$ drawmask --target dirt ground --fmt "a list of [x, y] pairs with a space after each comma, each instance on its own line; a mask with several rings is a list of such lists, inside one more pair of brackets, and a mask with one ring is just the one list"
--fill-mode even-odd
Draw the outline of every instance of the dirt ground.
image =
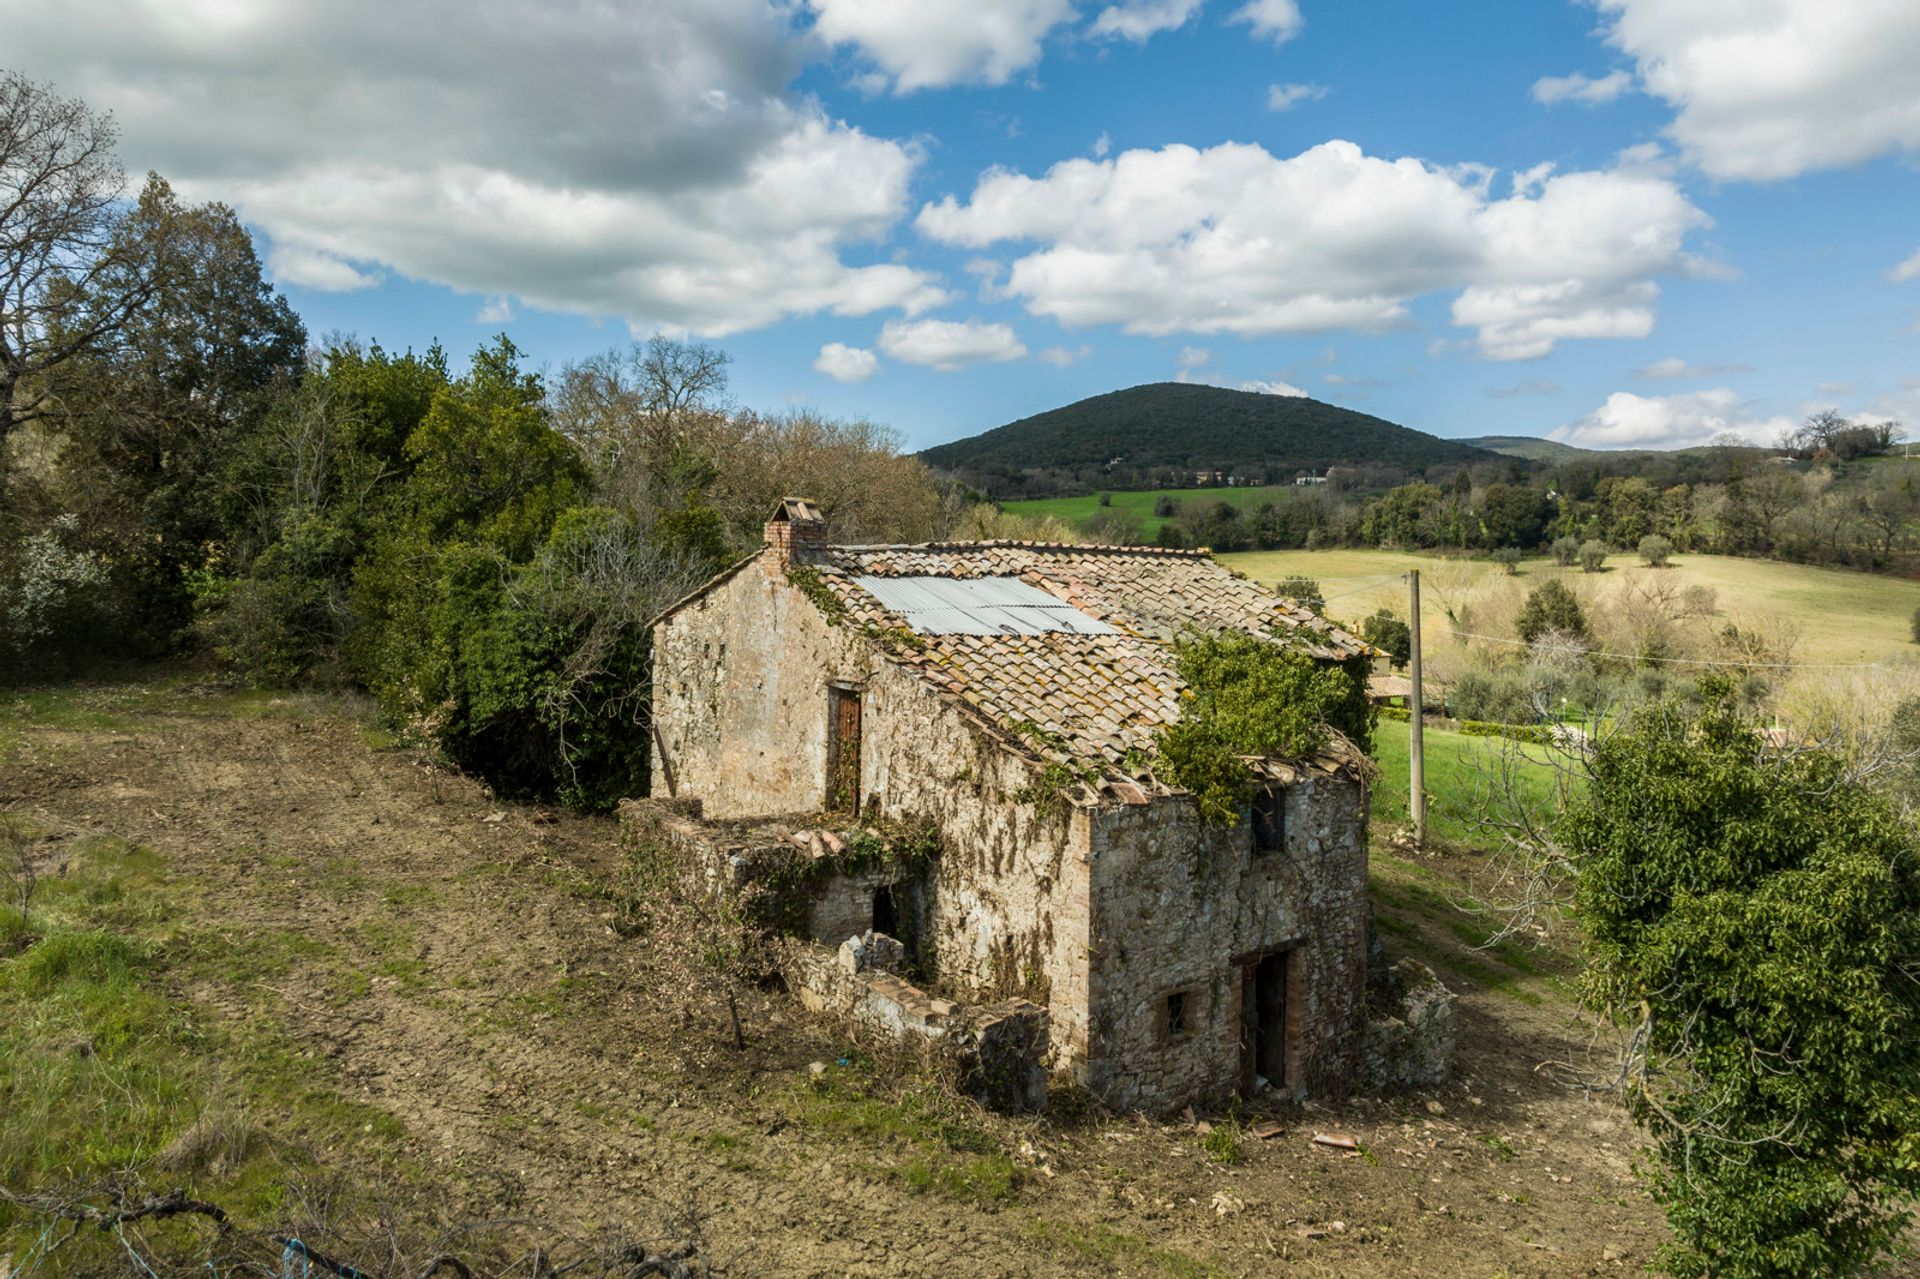
[[[395, 1117], [401, 1154], [477, 1211], [591, 1225], [697, 1201], [708, 1238], [736, 1275], [929, 1276], [1104, 1274], [1561, 1276], [1637, 1272], [1665, 1234], [1658, 1212], [1629, 1175], [1636, 1133], [1615, 1106], [1572, 1089], [1544, 1064], [1583, 1056], [1590, 1040], [1552, 969], [1468, 951], [1442, 905], [1453, 868], [1380, 857], [1376, 876], [1389, 948], [1427, 957], [1459, 995], [1462, 1032], [1457, 1081], [1429, 1093], [1278, 1111], [1279, 1135], [1242, 1138], [1240, 1162], [1223, 1165], [1200, 1147], [1201, 1126], [1182, 1117], [1107, 1116], [1023, 1122], [974, 1115], [960, 1146], [979, 1174], [946, 1175], [915, 1119], [917, 1085], [862, 1078], [872, 1067], [837, 1027], [811, 1020], [779, 995], [755, 993], [746, 1006], [747, 1052], [727, 1048], [720, 1018], [688, 1025], [661, 994], [662, 968], [645, 944], [618, 936], [594, 887], [610, 882], [618, 857], [612, 822], [505, 803], [383, 741], [357, 706], [335, 698], [250, 698], [180, 682], [169, 688], [104, 687], [53, 714], [22, 702], [0, 720], [0, 801], [31, 820], [48, 873], [86, 836], [114, 835], [156, 851], [200, 930], [218, 934], [245, 963], [180, 968], [170, 994], [203, 1016], [272, 1027], [318, 1064], [330, 1088]], [[1358, 1153], [1314, 1146], [1315, 1132], [1352, 1135]]]

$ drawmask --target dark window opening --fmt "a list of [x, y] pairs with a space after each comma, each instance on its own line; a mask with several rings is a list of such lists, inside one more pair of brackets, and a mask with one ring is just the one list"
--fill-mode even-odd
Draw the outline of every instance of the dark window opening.
[[830, 688], [830, 715], [827, 762], [826, 808], [831, 811], [857, 813], [860, 805], [861, 763], [860, 759], [861, 701], [858, 690]]
[[872, 902], [872, 931], [900, 940], [899, 913], [893, 886], [883, 885], [874, 890]]
[[1189, 1005], [1189, 997], [1186, 991], [1171, 993], [1166, 1000], [1166, 1014], [1167, 1034], [1169, 1038], [1177, 1038], [1186, 1035], [1190, 1030]]
[[1285, 845], [1285, 823], [1286, 791], [1277, 787], [1257, 792], [1252, 802], [1253, 848], [1258, 855], [1283, 850]]

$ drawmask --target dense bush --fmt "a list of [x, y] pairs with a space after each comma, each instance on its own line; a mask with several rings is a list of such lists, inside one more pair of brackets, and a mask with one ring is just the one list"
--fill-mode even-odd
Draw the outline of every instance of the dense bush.
[[1694, 706], [1670, 702], [1645, 709], [1596, 743], [1589, 781], [1565, 821], [1566, 856], [1576, 875], [1575, 913], [1589, 940], [1582, 996], [1635, 1035], [1636, 1050], [1624, 1073], [1631, 1109], [1653, 1140], [1650, 1183], [1674, 1231], [1660, 1261], [1671, 1274], [1726, 1279], [1775, 1279], [1862, 1274], [1897, 1248], [1920, 1190], [1920, 995], [1911, 967], [1920, 950], [1920, 841], [1883, 798], [1851, 780], [1837, 751], [1769, 752], [1763, 724], [1744, 716], [1727, 681], [1708, 681]]
[[1674, 548], [1670, 540], [1658, 534], [1650, 534], [1640, 539], [1637, 548], [1638, 555], [1648, 566], [1657, 568], [1666, 566], [1671, 558]]
[[1591, 539], [1581, 544], [1578, 551], [1578, 559], [1584, 573], [1593, 573], [1601, 571], [1608, 556], [1608, 548], [1604, 543], [1596, 539]]
[[1352, 674], [1271, 642], [1241, 633], [1176, 640], [1176, 667], [1187, 688], [1182, 720], [1161, 730], [1156, 749], [1166, 779], [1193, 792], [1203, 817], [1214, 824], [1235, 825], [1252, 795], [1255, 779], [1243, 757], [1266, 756], [1295, 759], [1313, 756], [1327, 743], [1332, 722], [1349, 718], [1355, 683]]
[[1588, 635], [1587, 621], [1577, 598], [1570, 589], [1557, 579], [1550, 579], [1530, 592], [1516, 620], [1516, 632], [1524, 643], [1531, 644], [1549, 632], [1577, 638]]
[[1315, 579], [1303, 576], [1289, 576], [1278, 581], [1274, 587], [1274, 592], [1285, 598], [1293, 600], [1304, 606], [1318, 611], [1324, 608], [1324, 594], [1320, 583]]

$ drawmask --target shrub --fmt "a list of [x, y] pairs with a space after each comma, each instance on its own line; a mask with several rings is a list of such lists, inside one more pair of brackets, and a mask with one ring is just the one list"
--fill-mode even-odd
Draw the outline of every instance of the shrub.
[[1552, 543], [1551, 552], [1557, 564], [1563, 568], [1572, 566], [1578, 559], [1581, 547], [1580, 540], [1571, 536], [1561, 536]]
[[1565, 584], [1556, 579], [1550, 579], [1530, 592], [1516, 622], [1516, 631], [1523, 642], [1530, 644], [1549, 631], [1556, 631], [1572, 637], [1585, 637], [1588, 633], [1586, 620], [1577, 598]]
[[1382, 608], [1361, 622], [1361, 636], [1366, 642], [1386, 652], [1394, 666], [1405, 666], [1411, 658], [1411, 630], [1408, 623], [1397, 618], [1390, 610]]
[[1501, 565], [1508, 576], [1516, 575], [1522, 558], [1521, 551], [1515, 547], [1502, 547], [1493, 551], [1491, 557], [1495, 563]]
[[1601, 571], [1609, 552], [1604, 543], [1596, 539], [1591, 539], [1579, 545], [1578, 560], [1584, 572], [1593, 573]]
[[1152, 511], [1155, 518], [1169, 519], [1175, 517], [1178, 513], [1180, 504], [1175, 498], [1166, 494], [1159, 494], [1154, 501]]
[[1101, 507], [1110, 507], [1112, 503], [1112, 493], [1108, 491], [1100, 491], [1097, 496], [1097, 504]]
[[1539, 710], [1533, 690], [1521, 672], [1509, 669], [1493, 676], [1471, 671], [1460, 676], [1447, 692], [1446, 706], [1451, 715], [1463, 721], [1506, 724], [1528, 724], [1539, 719]]
[[1321, 664], [1305, 654], [1241, 632], [1176, 640], [1176, 668], [1185, 685], [1183, 719], [1161, 730], [1156, 747], [1167, 779], [1193, 793], [1204, 818], [1212, 824], [1234, 826], [1253, 793], [1254, 776], [1243, 757], [1305, 758], [1315, 754], [1329, 741], [1330, 721], [1342, 716], [1353, 693], [1353, 678], [1347, 671]]
[[1640, 539], [1637, 549], [1638, 555], [1650, 567], [1659, 568], [1667, 565], [1674, 550], [1672, 542], [1664, 536], [1657, 534], [1650, 534]]
[[1296, 575], [1281, 579], [1274, 588], [1278, 595], [1292, 600], [1317, 612], [1324, 608], [1324, 595], [1320, 583], [1314, 578]]
[[23, 668], [42, 659], [53, 659], [91, 645], [89, 632], [106, 616], [107, 569], [100, 556], [80, 546], [79, 520], [65, 513], [26, 539], [11, 573], [0, 564], [0, 658], [13, 658], [5, 665]]

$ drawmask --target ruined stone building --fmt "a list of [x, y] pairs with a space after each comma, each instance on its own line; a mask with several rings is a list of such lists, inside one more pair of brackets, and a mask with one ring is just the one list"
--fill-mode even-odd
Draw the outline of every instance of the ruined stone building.
[[[836, 825], [827, 812], [933, 827], [939, 851], [925, 863], [818, 877], [805, 926], [829, 947], [867, 929], [909, 940], [923, 982], [960, 1002], [1029, 997], [1047, 1009], [1050, 1060], [1116, 1107], [1160, 1107], [1267, 1086], [1296, 1095], [1341, 1091], [1357, 1077], [1366, 1027], [1368, 761], [1340, 735], [1315, 759], [1261, 761], [1265, 788], [1237, 827], [1205, 824], [1191, 796], [1154, 781], [1145, 759], [1183, 704], [1170, 641], [1185, 630], [1286, 635], [1327, 661], [1364, 661], [1372, 651], [1348, 634], [1225, 569], [1202, 551], [1003, 542], [839, 546], [812, 504], [789, 498], [771, 517], [762, 549], [680, 601], [654, 623], [654, 792], [713, 822], [803, 831]], [[793, 837], [824, 856], [818, 833]]]

